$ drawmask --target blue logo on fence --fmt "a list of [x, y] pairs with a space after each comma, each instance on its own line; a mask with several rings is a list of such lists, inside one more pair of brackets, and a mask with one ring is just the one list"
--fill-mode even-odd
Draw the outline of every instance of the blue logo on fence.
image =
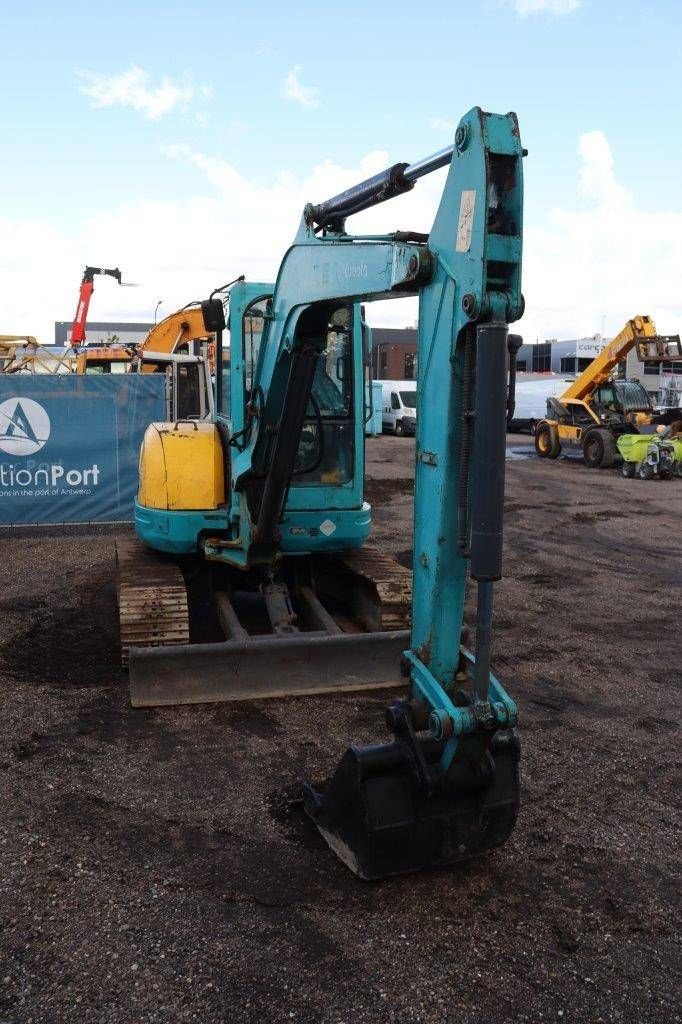
[[41, 450], [49, 439], [51, 427], [49, 416], [43, 406], [32, 399], [24, 397], [13, 397], [0, 403], [0, 449], [9, 454], [17, 456], [30, 456]]

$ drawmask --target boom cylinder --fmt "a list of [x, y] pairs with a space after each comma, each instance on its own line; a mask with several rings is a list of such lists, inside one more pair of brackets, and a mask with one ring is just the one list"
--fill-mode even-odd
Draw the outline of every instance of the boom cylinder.
[[351, 215], [391, 199], [412, 189], [417, 179], [451, 163], [454, 147], [450, 146], [430, 156], [412, 164], [398, 163], [310, 209], [311, 220], [320, 226], [326, 226], [342, 220]]

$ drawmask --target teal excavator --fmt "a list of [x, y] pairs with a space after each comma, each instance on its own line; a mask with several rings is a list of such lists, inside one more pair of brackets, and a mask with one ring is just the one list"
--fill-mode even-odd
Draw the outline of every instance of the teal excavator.
[[[372, 878], [450, 864], [500, 846], [514, 827], [519, 803], [517, 706], [491, 671], [493, 584], [501, 575], [506, 424], [518, 339], [507, 326], [521, 317], [522, 150], [517, 119], [473, 109], [460, 121], [453, 145], [422, 161], [394, 166], [323, 203], [306, 206], [294, 242], [285, 255], [274, 285], [238, 282], [202, 303], [206, 330], [217, 335], [216, 418], [212, 424], [193, 421], [150, 425], [141, 451], [136, 530], [142, 543], [119, 546], [122, 639], [128, 650], [132, 700], [136, 705], [235, 699], [360, 688], [406, 680], [406, 693], [386, 710], [391, 742], [348, 749], [332, 778], [324, 786], [305, 785], [304, 806], [331, 847], [358, 876]], [[365, 372], [369, 359], [364, 303], [408, 295], [419, 299], [416, 463], [413, 574], [367, 546], [372, 513], [363, 495]], [[450, 165], [435, 222], [429, 234], [401, 230], [387, 235], [347, 233], [346, 218], [411, 190], [421, 176]], [[467, 576], [477, 581], [477, 614], [473, 653], [462, 630]], [[201, 637], [213, 609], [223, 639]]]

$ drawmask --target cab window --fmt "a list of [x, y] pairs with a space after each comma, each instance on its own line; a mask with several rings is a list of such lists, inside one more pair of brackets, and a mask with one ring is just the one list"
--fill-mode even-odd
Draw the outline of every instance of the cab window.
[[392, 410], [400, 410], [401, 406], [400, 405], [400, 401], [397, 393], [393, 392], [391, 395], [391, 406]]
[[352, 415], [354, 365], [353, 360], [353, 306], [344, 306], [333, 311], [326, 325], [322, 348], [319, 354], [294, 469], [294, 485], [342, 484], [352, 480], [354, 464], [354, 425]]
[[220, 365], [216, 367], [216, 373], [220, 373], [220, 386], [218, 396], [218, 408], [219, 414], [227, 419], [231, 417], [231, 374], [230, 351], [230, 339], [229, 330], [224, 330], [220, 350]]
[[[313, 399], [322, 418], [347, 418], [350, 414], [350, 406], [352, 390], [352, 341], [351, 326], [352, 310], [347, 307], [343, 307], [332, 314], [326, 337], [326, 344], [319, 356], [312, 388]], [[313, 416], [315, 409], [309, 409], [308, 414]]]
[[265, 318], [267, 310], [268, 299], [264, 298], [252, 302], [246, 309], [243, 320], [243, 364], [245, 400], [250, 400], [256, 374], [261, 343], [266, 322]]

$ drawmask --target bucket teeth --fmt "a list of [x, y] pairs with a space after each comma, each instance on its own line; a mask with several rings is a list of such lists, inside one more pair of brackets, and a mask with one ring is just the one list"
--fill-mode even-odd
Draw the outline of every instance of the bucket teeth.
[[[358, 876], [367, 880], [432, 868], [441, 868], [482, 854], [504, 843], [513, 829], [519, 806], [519, 740], [513, 729], [497, 733], [488, 748], [495, 770], [483, 774], [480, 788], [441, 786], [429, 791], [421, 784], [411, 749], [402, 741], [367, 747], [349, 747], [328, 785], [321, 791], [308, 784], [304, 789], [304, 807], [333, 851]], [[442, 752], [442, 743], [431, 739], [419, 739], [426, 762], [435, 766]]]

